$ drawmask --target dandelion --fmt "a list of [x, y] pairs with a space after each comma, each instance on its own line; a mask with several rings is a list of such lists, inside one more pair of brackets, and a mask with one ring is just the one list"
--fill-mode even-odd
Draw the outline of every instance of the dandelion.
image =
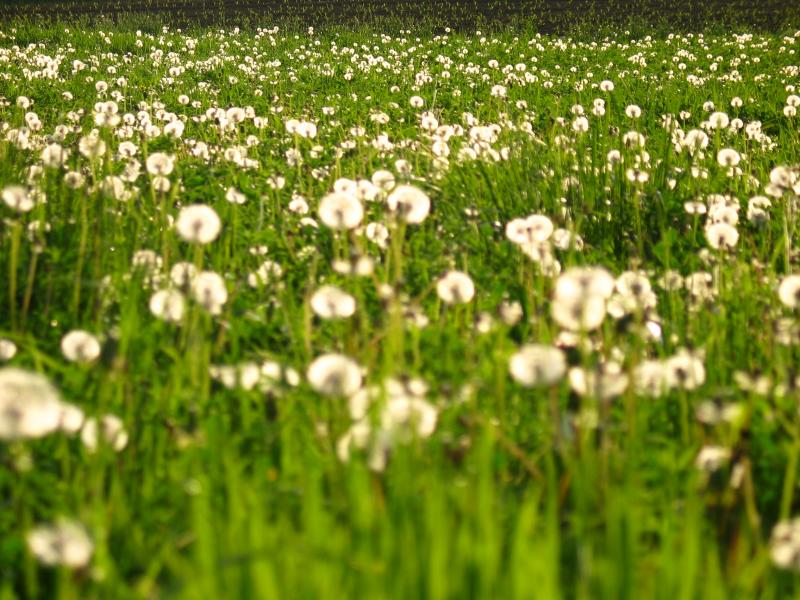
[[395, 178], [394, 174], [386, 170], [378, 170], [373, 173], [371, 180], [374, 185], [385, 192], [391, 191], [395, 186]]
[[43, 437], [59, 428], [62, 406], [58, 392], [45, 376], [13, 367], [2, 367], [0, 371], [0, 440], [12, 440]]
[[408, 185], [401, 185], [394, 188], [387, 198], [387, 206], [393, 212], [399, 214], [402, 219], [408, 223], [413, 224], [418, 224], [423, 222], [428, 215], [430, 210], [430, 200], [426, 193], [414, 186]]
[[386, 248], [389, 237], [389, 231], [387, 227], [381, 223], [373, 222], [367, 225], [364, 232], [367, 239], [381, 248]]
[[280, 278], [283, 274], [283, 270], [280, 264], [271, 260], [265, 260], [256, 271], [248, 275], [248, 283], [251, 287], [256, 288], [260, 286], [266, 285]]
[[309, 366], [306, 374], [310, 385], [318, 392], [326, 395], [350, 397], [361, 388], [362, 382], [361, 368], [354, 360], [341, 354], [329, 353], [317, 357]]
[[502, 85], [498, 84], [491, 87], [490, 94], [493, 97], [502, 98], [506, 97], [507, 93], [507, 88]]
[[683, 146], [693, 153], [704, 149], [708, 146], [709, 140], [708, 136], [703, 130], [693, 129], [686, 134], [682, 142]]
[[524, 346], [517, 352], [511, 356], [509, 363], [509, 371], [513, 379], [525, 387], [552, 385], [562, 379], [566, 371], [566, 360], [563, 352], [559, 349], [552, 346], [536, 344], [529, 344]]
[[12, 341], [4, 338], [0, 338], [0, 361], [8, 361], [12, 359], [17, 353], [17, 348], [16, 344]]
[[705, 368], [702, 360], [699, 354], [690, 352], [684, 349], [679, 351], [677, 354], [667, 360], [665, 365], [666, 371], [667, 381], [670, 387], [687, 390], [694, 390], [700, 386], [705, 382], [706, 374]]
[[542, 243], [548, 240], [554, 231], [554, 227], [552, 221], [544, 215], [533, 214], [523, 219], [514, 219], [507, 224], [505, 230], [506, 237], [512, 242], [520, 246], [530, 244]]
[[659, 397], [668, 391], [669, 387], [667, 376], [666, 368], [663, 362], [658, 360], [645, 360], [635, 367], [633, 374], [633, 382], [637, 393], [647, 396], [654, 397]]
[[101, 346], [99, 341], [95, 335], [83, 330], [73, 330], [65, 335], [61, 341], [61, 350], [63, 354], [69, 361], [74, 362], [87, 363], [92, 362], [99, 357], [101, 350]]
[[76, 171], [68, 171], [64, 176], [64, 182], [67, 187], [71, 189], [79, 189], [84, 186], [85, 182], [84, 176], [80, 173]]
[[794, 309], [800, 304], [800, 275], [789, 275], [782, 279], [778, 289], [778, 295], [781, 302], [783, 304], [789, 308]]
[[730, 120], [727, 114], [723, 112], [718, 111], [712, 113], [709, 117], [708, 121], [709, 125], [712, 129], [723, 129], [729, 126]]
[[101, 192], [106, 196], [112, 199], [122, 201], [127, 200], [130, 196], [124, 182], [121, 177], [115, 176], [108, 176], [101, 181], [100, 188]]
[[192, 279], [191, 286], [194, 299], [206, 310], [214, 316], [220, 313], [223, 305], [227, 302], [228, 296], [227, 290], [223, 278], [215, 272], [209, 271], [201, 271]]
[[169, 279], [176, 286], [180, 288], [187, 288], [191, 283], [197, 272], [196, 268], [192, 263], [182, 261], [174, 264], [170, 271]]
[[729, 148], [722, 148], [717, 155], [717, 161], [721, 167], [735, 167], [740, 163], [741, 157], [739, 153], [735, 149]]
[[781, 521], [775, 525], [772, 531], [769, 544], [770, 556], [773, 562], [778, 568], [795, 571], [800, 571], [800, 518], [793, 518], [795, 519]]
[[641, 108], [637, 105], [628, 105], [625, 109], [625, 113], [627, 117], [633, 119], [637, 119], [641, 116], [642, 112]]
[[436, 427], [438, 413], [435, 407], [423, 399], [406, 392], [399, 394], [390, 394], [385, 407], [380, 416], [380, 422], [382, 430], [388, 437], [396, 439], [404, 439], [407, 430], [420, 438], [426, 438], [432, 435]]
[[606, 300], [610, 298], [614, 290], [615, 281], [608, 272], [601, 268], [573, 268], [560, 276], [556, 283], [555, 293], [551, 307], [551, 314], [556, 322], [563, 328], [573, 331], [585, 330], [590, 331], [599, 327], [605, 318], [606, 310]]
[[105, 155], [106, 151], [106, 145], [103, 140], [95, 136], [83, 136], [79, 142], [79, 150], [82, 155], [92, 160], [97, 159]]
[[35, 203], [32, 197], [24, 187], [13, 185], [4, 188], [2, 192], [2, 198], [4, 203], [13, 210], [24, 213], [34, 209]]
[[318, 289], [312, 296], [310, 300], [310, 305], [315, 314], [324, 319], [343, 318], [347, 318], [353, 315], [356, 309], [356, 302], [354, 297], [334, 286], [326, 285]]
[[176, 230], [181, 238], [188, 242], [202, 244], [207, 244], [213, 241], [218, 237], [221, 227], [221, 222], [219, 217], [214, 209], [207, 205], [199, 204], [194, 204], [182, 208], [175, 225]]
[[731, 454], [730, 449], [721, 446], [705, 445], [700, 450], [695, 460], [695, 467], [700, 470], [709, 473], [719, 470], [725, 464], [730, 460]]
[[158, 153], [158, 152], [149, 155], [146, 161], [146, 168], [148, 173], [153, 176], [166, 176], [172, 173], [174, 166], [174, 162], [173, 158], [163, 153]]
[[626, 177], [629, 182], [634, 183], [643, 184], [649, 182], [649, 173], [644, 170], [634, 168], [630, 168], [626, 170]]
[[579, 395], [592, 397], [603, 400], [609, 399], [620, 395], [626, 390], [629, 382], [627, 375], [618, 363], [612, 361], [605, 363], [601, 363], [595, 370], [589, 370], [579, 367], [574, 367], [569, 370], [568, 377], [572, 390]]
[[183, 318], [185, 307], [185, 302], [184, 297], [180, 292], [173, 290], [161, 290], [154, 293], [151, 297], [149, 303], [149, 309], [154, 316], [168, 322], [180, 322]]
[[229, 187], [226, 192], [225, 198], [229, 203], [238, 205], [242, 205], [246, 202], [247, 198], [242, 192], [233, 187]]
[[75, 520], [62, 520], [53, 525], [39, 525], [27, 533], [27, 545], [33, 555], [43, 564], [49, 566], [62, 565], [69, 568], [78, 569], [86, 567], [90, 561], [94, 550], [93, 542], [83, 526]]
[[474, 296], [475, 292], [474, 284], [471, 278], [465, 273], [458, 271], [450, 271], [440, 278], [437, 282], [436, 286], [437, 294], [441, 300], [447, 304], [461, 304], [470, 302]]
[[599, 86], [600, 90], [606, 92], [610, 92], [614, 90], [614, 84], [612, 81], [608, 80], [604, 80], [600, 82]]
[[588, 119], [584, 116], [578, 116], [572, 123], [572, 129], [577, 133], [584, 133], [588, 131], [589, 127], [589, 123]]
[[728, 250], [734, 247], [738, 241], [739, 235], [736, 228], [724, 222], [708, 225], [705, 229], [706, 238], [710, 246], [714, 249]]
[[122, 421], [116, 415], [106, 414], [99, 419], [95, 418], [91, 418], [86, 420], [81, 429], [81, 440], [85, 447], [91, 452], [95, 452], [101, 440], [117, 453], [123, 450], [127, 445], [129, 437], [125, 429]]
[[69, 151], [61, 146], [61, 144], [53, 143], [46, 146], [42, 151], [41, 156], [42, 164], [48, 168], [57, 168], [63, 165], [69, 155]]
[[363, 208], [361, 202], [352, 194], [334, 191], [321, 199], [318, 212], [321, 221], [327, 226], [336, 230], [347, 230], [356, 228], [361, 222], [364, 214]]

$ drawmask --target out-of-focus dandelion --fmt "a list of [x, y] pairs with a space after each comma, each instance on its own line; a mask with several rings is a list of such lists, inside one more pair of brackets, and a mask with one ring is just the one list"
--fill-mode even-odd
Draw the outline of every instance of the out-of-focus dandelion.
[[64, 519], [52, 525], [40, 525], [29, 531], [27, 535], [27, 545], [33, 555], [43, 564], [49, 566], [62, 565], [69, 568], [78, 569], [86, 567], [91, 560], [94, 550], [94, 545], [85, 528], [78, 521]]
[[473, 282], [469, 275], [460, 271], [450, 271], [440, 278], [437, 282], [436, 287], [437, 293], [440, 299], [447, 304], [462, 304], [470, 302], [475, 294], [475, 287]]
[[360, 201], [353, 195], [341, 192], [332, 192], [321, 199], [318, 213], [322, 222], [327, 226], [336, 230], [347, 230], [356, 228], [361, 222], [364, 214], [363, 208]]
[[345, 318], [352, 316], [355, 312], [356, 308], [356, 303], [355, 298], [349, 294], [334, 286], [326, 285], [318, 289], [312, 296], [310, 300], [310, 305], [315, 314], [324, 319]]
[[526, 387], [551, 385], [562, 379], [566, 371], [566, 359], [564, 353], [556, 347], [538, 344], [530, 344], [524, 346], [517, 352], [512, 355], [509, 362], [509, 371], [514, 380]]
[[72, 362], [88, 363], [92, 362], [99, 357], [101, 350], [101, 346], [97, 337], [87, 331], [81, 330], [73, 330], [65, 335], [61, 341], [61, 350], [66, 359]]
[[214, 209], [207, 205], [199, 204], [195, 204], [181, 208], [175, 227], [180, 237], [189, 242], [201, 244], [207, 244], [215, 240], [219, 234], [221, 227], [221, 222], [219, 217]]
[[306, 374], [310, 385], [317, 391], [323, 394], [333, 396], [351, 396], [361, 388], [362, 380], [361, 367], [352, 359], [342, 354], [330, 353], [317, 357], [309, 366]]
[[423, 222], [429, 214], [430, 208], [430, 200], [427, 194], [415, 186], [407, 185], [399, 185], [393, 189], [386, 200], [388, 208], [402, 219], [411, 224], [418, 224]]
[[62, 413], [62, 405], [58, 391], [43, 375], [13, 367], [2, 367], [0, 371], [0, 440], [14, 440], [28, 438], [38, 438], [54, 432], [59, 426]]

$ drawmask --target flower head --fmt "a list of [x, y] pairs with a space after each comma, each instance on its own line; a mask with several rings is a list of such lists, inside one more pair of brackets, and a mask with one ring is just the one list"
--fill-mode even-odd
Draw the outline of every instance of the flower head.
[[320, 203], [318, 213], [320, 218], [325, 225], [333, 229], [340, 230], [347, 230], [356, 228], [361, 222], [363, 217], [364, 212], [361, 203], [353, 194], [335, 191], [323, 197]]
[[219, 217], [214, 209], [207, 205], [199, 204], [194, 204], [183, 208], [178, 217], [176, 224], [176, 229], [178, 233], [185, 241], [202, 244], [207, 244], [215, 240], [219, 234], [221, 226], [221, 222]]
[[470, 302], [474, 296], [475, 292], [474, 284], [471, 278], [467, 274], [460, 271], [450, 271], [440, 278], [437, 282], [436, 288], [439, 298], [447, 304], [461, 304]]
[[83, 330], [73, 330], [65, 335], [61, 341], [61, 350], [68, 361], [86, 363], [92, 362], [99, 357], [101, 350], [101, 346], [99, 341], [95, 335]]
[[95, 547], [84, 527], [76, 521], [68, 520], [63, 520], [53, 525], [38, 526], [27, 533], [27, 544], [32, 554], [42, 563], [49, 566], [61, 565], [76, 569], [85, 567], [89, 563]]
[[509, 371], [514, 380], [524, 386], [529, 387], [543, 385], [550, 385], [560, 380], [566, 372], [566, 360], [563, 352], [559, 349], [552, 346], [536, 344], [529, 344], [524, 346], [517, 352], [511, 356], [509, 363]]
[[389, 209], [393, 212], [398, 214], [400, 218], [411, 224], [418, 224], [424, 221], [428, 215], [430, 210], [430, 200], [428, 196], [425, 192], [414, 186], [404, 184], [394, 188], [387, 198], [387, 204]]
[[62, 414], [62, 405], [58, 392], [43, 375], [12, 367], [0, 368], [0, 440], [11, 440], [42, 437], [56, 430], [59, 426]]
[[307, 378], [311, 386], [320, 393], [333, 396], [351, 396], [359, 390], [362, 384], [361, 368], [354, 360], [344, 355], [333, 353], [318, 356], [309, 366], [307, 372]]
[[330, 285], [325, 285], [318, 289], [312, 296], [310, 302], [311, 307], [315, 314], [325, 319], [340, 318], [346, 318], [351, 316], [355, 313], [356, 307], [356, 302], [354, 297], [338, 288]]

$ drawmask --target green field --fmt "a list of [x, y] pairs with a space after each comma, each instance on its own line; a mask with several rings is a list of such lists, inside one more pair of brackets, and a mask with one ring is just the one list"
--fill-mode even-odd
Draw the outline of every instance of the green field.
[[0, 599], [325, 599], [783, 599], [800, 597], [800, 337], [800, 22], [775, 30], [710, 28], [705, 32], [582, 27], [576, 34], [544, 35], [525, 20], [495, 28], [257, 25], [172, 28], [145, 23], [15, 20], [0, 22]]

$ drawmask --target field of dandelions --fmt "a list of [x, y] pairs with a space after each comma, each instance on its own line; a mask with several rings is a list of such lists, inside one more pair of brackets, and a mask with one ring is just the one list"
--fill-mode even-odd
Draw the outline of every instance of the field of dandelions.
[[130, 29], [0, 24], [0, 598], [116, 599], [137, 598], [474, 598], [785, 599], [800, 595], [800, 115], [800, 32], [636, 35], [624, 30], [591, 38], [552, 37], [526, 29], [453, 31], [239, 28]]

